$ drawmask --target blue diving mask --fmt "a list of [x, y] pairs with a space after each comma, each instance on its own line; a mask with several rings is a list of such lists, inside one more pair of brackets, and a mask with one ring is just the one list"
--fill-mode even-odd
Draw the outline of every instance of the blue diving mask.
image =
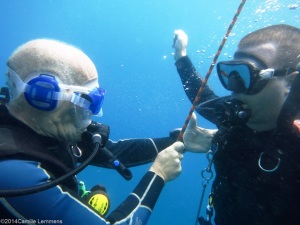
[[25, 98], [29, 105], [37, 109], [45, 111], [52, 111], [57, 107], [58, 101], [69, 101], [78, 106], [88, 110], [92, 114], [96, 116], [102, 116], [102, 106], [104, 98], [105, 90], [97, 87], [90, 89], [85, 87], [60, 84], [58, 82], [53, 75], [45, 74], [42, 73], [37, 75], [26, 83], [24, 83], [16, 72], [8, 67], [7, 74], [7, 84], [10, 90], [10, 101], [13, 101], [23, 93]]

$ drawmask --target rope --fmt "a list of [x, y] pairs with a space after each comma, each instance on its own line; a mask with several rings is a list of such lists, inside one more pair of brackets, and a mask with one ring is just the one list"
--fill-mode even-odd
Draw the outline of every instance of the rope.
[[[221, 43], [209, 68], [205, 77], [202, 82], [201, 86], [195, 98], [191, 108], [183, 126], [180, 133], [177, 138], [178, 141], [182, 141], [183, 135], [185, 131], [193, 113], [198, 102], [199, 102], [201, 95], [204, 90], [205, 85], [206, 85], [211, 73], [220, 54], [225, 44], [228, 37], [231, 32], [244, 5], [246, 1], [247, 0], [242, 0], [233, 18]], [[202, 206], [203, 202], [204, 195], [206, 190], [207, 185], [208, 184], [204, 185], [199, 204], [195, 225], [197, 225], [198, 220]]]
[[203, 190], [201, 195], [200, 202], [197, 213], [195, 224], [196, 225], [198, 224], [198, 220], [201, 210], [204, 197], [206, 188], [207, 186], [207, 184], [204, 184], [203, 186]]
[[178, 141], [182, 141], [183, 135], [185, 131], [193, 113], [198, 102], [199, 102], [201, 95], [204, 90], [205, 85], [206, 85], [211, 73], [220, 54], [230, 33], [231, 33], [233, 27], [236, 22], [239, 15], [246, 1], [247, 0], [242, 0], [234, 16], [220, 45], [216, 53], [204, 79], [203, 80], [200, 88], [194, 100], [193, 104], [185, 121], [180, 133], [177, 138]]

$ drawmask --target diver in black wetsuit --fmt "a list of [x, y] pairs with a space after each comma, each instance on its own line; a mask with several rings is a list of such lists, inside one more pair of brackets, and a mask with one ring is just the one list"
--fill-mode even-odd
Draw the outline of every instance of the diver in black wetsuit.
[[[214, 221], [216, 225], [286, 225], [299, 224], [300, 220], [300, 135], [299, 125], [300, 97], [300, 77], [299, 73], [300, 51], [300, 29], [292, 26], [282, 24], [267, 27], [248, 34], [240, 41], [233, 60], [217, 63], [217, 70], [220, 81], [224, 87], [232, 92], [231, 96], [220, 98], [206, 85], [196, 109], [199, 114], [217, 125], [218, 131], [213, 138], [212, 145], [213, 161], [216, 174], [212, 187], [212, 203], [216, 213]], [[186, 53], [187, 35], [181, 30], [176, 30], [174, 40], [176, 67], [187, 95], [192, 103], [203, 81], [196, 71]], [[185, 148], [197, 152], [207, 152], [210, 148], [203, 148], [202, 133], [210, 131], [197, 126], [195, 113], [189, 123], [189, 129], [194, 130], [188, 138], [184, 138]], [[200, 224], [211, 224], [210, 219], [199, 218]]]
[[[109, 128], [102, 124], [91, 121], [92, 115], [96, 116], [100, 115], [105, 92], [98, 84], [98, 75], [94, 64], [81, 50], [60, 41], [44, 39], [37, 39], [26, 43], [18, 48], [8, 60], [7, 67], [6, 80], [8, 87], [1, 88], [0, 99], [0, 213], [1, 223], [17, 224], [21, 223], [28, 224], [46, 223], [51, 224], [146, 224], [162, 189], [165, 183], [174, 179], [180, 174], [182, 154], [184, 147], [181, 142], [176, 142], [176, 133], [167, 138], [147, 139], [130, 139], [113, 142], [109, 138]], [[105, 216], [109, 209], [109, 202], [101, 186], [96, 186], [95, 192], [90, 193], [83, 188], [83, 183], [77, 180], [75, 174], [91, 161], [92, 165], [114, 168], [127, 179], [131, 179], [131, 174], [126, 167], [139, 165], [154, 161], [149, 170], [126, 200], [106, 217]], [[77, 168], [77, 162], [81, 163]], [[97, 193], [101, 197], [95, 197]]]

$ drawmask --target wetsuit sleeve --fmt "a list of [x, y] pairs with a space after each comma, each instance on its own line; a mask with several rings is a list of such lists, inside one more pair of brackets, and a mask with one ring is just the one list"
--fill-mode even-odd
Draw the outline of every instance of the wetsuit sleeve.
[[[119, 140], [115, 142], [111, 140], [108, 140], [105, 147], [127, 167], [136, 166], [148, 163], [154, 161], [154, 160], [158, 153], [174, 143], [179, 135], [180, 130], [175, 130], [171, 132], [169, 137], [157, 138], [133, 139], [129, 139]], [[110, 168], [110, 164], [104, 161], [101, 155], [101, 148], [98, 153], [93, 160], [92, 165], [97, 166]], [[86, 156], [79, 160], [82, 161], [88, 156]]]
[[144, 176], [132, 193], [128, 197], [121, 205], [108, 216], [108, 220], [113, 224], [117, 221], [134, 221], [134, 224], [146, 224], [151, 214], [157, 200], [164, 186], [164, 182], [163, 179], [154, 173], [149, 171]]
[[[175, 64], [180, 77], [182, 82], [183, 87], [187, 96], [191, 102], [192, 103], [193, 103], [200, 87], [202, 84], [202, 80], [200, 76], [197, 72], [191, 61], [188, 56], [185, 56], [177, 60]], [[206, 102], [204, 101], [210, 100], [217, 97], [213, 91], [212, 91], [208, 85], [205, 85], [204, 90], [201, 95], [201, 97], [199, 103]]]
[[[164, 185], [164, 180], [152, 172], [147, 172], [133, 191], [125, 201], [114, 211], [110, 215], [107, 219], [101, 217], [85, 204], [81, 200], [76, 194], [72, 194], [58, 186], [48, 189], [44, 191], [24, 196], [14, 197], [0, 198], [0, 213], [2, 219], [4, 215], [2, 210], [6, 210], [17, 219], [18, 223], [41, 224], [69, 224], [110, 225], [108, 224], [132, 225], [139, 221], [139, 224], [145, 224], [149, 218], [155, 204]], [[51, 179], [47, 171], [40, 167], [40, 163], [32, 161], [18, 160], [0, 160], [0, 169], [5, 172], [0, 174], [1, 189], [18, 189], [24, 187], [28, 187], [35, 186], [39, 184], [47, 182]]]

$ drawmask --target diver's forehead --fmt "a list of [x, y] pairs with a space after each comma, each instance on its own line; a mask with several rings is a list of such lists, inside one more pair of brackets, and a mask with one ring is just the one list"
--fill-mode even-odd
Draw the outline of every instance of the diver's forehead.
[[95, 79], [90, 80], [81, 86], [88, 88], [100, 87], [99, 86], [98, 78], [93, 78]]
[[262, 69], [267, 68], [267, 66], [264, 62], [254, 55], [251, 54], [247, 52], [237, 51], [234, 55], [234, 60], [241, 61], [245, 61], [251, 64], [257, 68], [261, 68]]
[[239, 45], [239, 46], [237, 50], [234, 55], [234, 58], [238, 58], [240, 60], [242, 59], [250, 61], [255, 64], [259, 68], [266, 68], [274, 66], [274, 59], [275, 61], [277, 55], [277, 51], [276, 44], [272, 43], [273, 42], [259, 43], [257, 42], [249, 44], [250, 43], [245, 43], [242, 41]]

